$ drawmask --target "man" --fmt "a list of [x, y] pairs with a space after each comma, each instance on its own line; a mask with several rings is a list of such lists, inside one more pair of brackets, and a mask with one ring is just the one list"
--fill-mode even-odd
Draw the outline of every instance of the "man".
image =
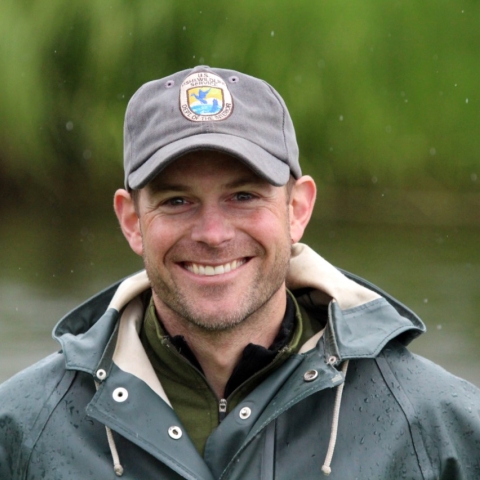
[[116, 192], [114, 206], [123, 232], [133, 251], [144, 258], [145, 270], [95, 296], [62, 319], [53, 330], [63, 349], [5, 383], [0, 389], [0, 479], [108, 479], [116, 475], [132, 479], [313, 479], [325, 474], [341, 479], [480, 479], [480, 393], [474, 386], [449, 374], [437, 366], [408, 352], [405, 346], [426, 329], [416, 314], [366, 281], [338, 271], [300, 241], [315, 203], [315, 185], [311, 177], [301, 175], [293, 126], [284, 102], [267, 83], [237, 72], [201, 66], [145, 85], [130, 99], [125, 122], [125, 188]]

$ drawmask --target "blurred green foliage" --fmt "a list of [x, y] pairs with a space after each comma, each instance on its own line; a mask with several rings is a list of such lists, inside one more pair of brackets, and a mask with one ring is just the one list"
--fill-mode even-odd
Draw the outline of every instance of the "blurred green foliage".
[[379, 1], [375, 0], [246, 0], [211, 2], [192, 0], [48, 0], [3, 0], [0, 7], [0, 114], [0, 186], [3, 192], [45, 191], [61, 198], [70, 196], [73, 188], [90, 192], [122, 183], [122, 150], [123, 116], [128, 99], [142, 83], [199, 64], [236, 69], [266, 79], [283, 95], [296, 125], [304, 169], [322, 183], [339, 186], [366, 186], [377, 182], [388, 187], [480, 191], [480, 97], [479, 92], [480, 4], [472, 0]]

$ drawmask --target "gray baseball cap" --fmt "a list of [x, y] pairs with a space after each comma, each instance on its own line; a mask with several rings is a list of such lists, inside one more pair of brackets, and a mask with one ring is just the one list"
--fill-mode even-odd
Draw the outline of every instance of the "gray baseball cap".
[[236, 71], [199, 66], [143, 85], [132, 97], [127, 107], [124, 130], [124, 155], [125, 185], [127, 189], [141, 189], [173, 161], [192, 151], [211, 150], [223, 152], [237, 158], [257, 174], [276, 186], [286, 185], [291, 173], [296, 179], [301, 176], [298, 147], [292, 121], [283, 99], [271, 86], [264, 81]]

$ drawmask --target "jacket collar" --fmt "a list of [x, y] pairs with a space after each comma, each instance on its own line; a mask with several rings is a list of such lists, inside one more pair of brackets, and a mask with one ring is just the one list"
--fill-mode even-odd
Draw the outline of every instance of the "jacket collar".
[[[397, 337], [406, 344], [426, 330], [421, 320], [409, 309], [373, 285], [355, 276], [337, 269], [304, 244], [295, 244], [292, 248], [292, 255], [287, 282], [288, 289], [302, 293], [298, 298], [299, 303], [309, 309], [329, 306], [329, 319], [325, 331], [325, 350], [327, 357], [334, 356], [337, 363], [344, 359], [374, 357], [392, 339]], [[124, 308], [150, 286], [146, 272], [142, 271], [103, 291], [68, 314], [54, 327], [53, 336], [62, 346], [66, 359], [66, 368], [85, 371], [94, 374], [108, 349], [118, 365], [141, 377], [151, 378], [152, 388], [158, 391], [153, 374], [144, 370], [145, 362], [137, 362], [135, 367], [129, 367], [131, 360], [143, 350], [135, 331], [139, 331], [143, 306], [138, 300], [129, 310]], [[319, 335], [302, 348], [301, 353], [309, 351], [318, 341]], [[120, 336], [110, 349], [106, 348], [116, 334]], [[121, 328], [117, 331], [121, 311], [122, 317]], [[131, 340], [136, 335], [138, 342]]]

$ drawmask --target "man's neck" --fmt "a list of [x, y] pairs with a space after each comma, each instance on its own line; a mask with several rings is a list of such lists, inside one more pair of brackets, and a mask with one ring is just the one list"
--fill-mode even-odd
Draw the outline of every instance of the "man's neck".
[[279, 330], [285, 314], [286, 304], [286, 289], [279, 289], [267, 303], [243, 321], [230, 329], [219, 331], [211, 331], [203, 329], [180, 317], [161, 302], [154, 293], [153, 297], [158, 316], [171, 336], [180, 335], [184, 337], [202, 368], [207, 381], [219, 399], [223, 398], [226, 385], [235, 367], [238, 363], [246, 346], [251, 343], [268, 348], [273, 342]]

